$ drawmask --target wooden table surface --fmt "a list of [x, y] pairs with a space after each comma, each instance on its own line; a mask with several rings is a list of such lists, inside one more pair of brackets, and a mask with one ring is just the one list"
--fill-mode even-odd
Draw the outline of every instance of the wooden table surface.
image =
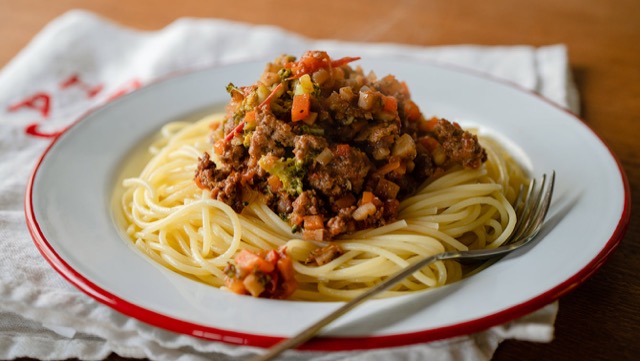
[[[375, 42], [391, 42], [422, 45], [463, 44], [507, 45], [524, 44], [539, 46], [564, 42], [568, 46], [571, 68], [581, 96], [581, 113], [584, 120], [609, 146], [618, 157], [628, 177], [632, 196], [632, 210], [640, 205], [640, 44], [640, 3], [636, 0], [544, 0], [532, 1], [502, 0], [480, 1], [448, 0], [362, 1], [328, 0], [319, 1], [245, 0], [241, 1], [155, 0], [84, 0], [1, 0], [0, 5], [0, 66], [6, 64], [46, 23], [70, 9], [81, 8], [93, 11], [128, 26], [146, 30], [159, 29], [180, 17], [214, 17], [259, 24], [273, 24], [310, 37]], [[588, 281], [561, 299], [554, 342], [546, 344], [512, 341], [503, 342], [494, 356], [495, 360], [633, 360], [640, 359], [640, 233], [637, 217], [632, 217], [628, 231], [621, 244], [605, 265]], [[124, 360], [113, 354], [108, 360]]]

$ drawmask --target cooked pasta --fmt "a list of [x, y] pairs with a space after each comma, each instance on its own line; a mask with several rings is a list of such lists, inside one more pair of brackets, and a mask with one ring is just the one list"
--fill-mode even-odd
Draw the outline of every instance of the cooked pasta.
[[[193, 179], [200, 156], [207, 151], [216, 160], [210, 144], [211, 123], [222, 122], [224, 114], [215, 114], [195, 123], [181, 122], [170, 123], [163, 128], [161, 138], [150, 147], [152, 158], [137, 177], [125, 179], [121, 206], [127, 222], [127, 233], [138, 249], [158, 263], [176, 272], [216, 287], [224, 287], [227, 266], [242, 249], [255, 252], [281, 249], [291, 258], [298, 287], [290, 298], [313, 301], [350, 299], [416, 260], [447, 250], [496, 247], [502, 244], [512, 232], [516, 221], [512, 203], [515, 199], [518, 187], [525, 182], [525, 173], [494, 140], [480, 136], [480, 142], [487, 152], [488, 160], [478, 169], [454, 167], [420, 187], [417, 192], [401, 201], [397, 221], [382, 226], [341, 235], [332, 241], [345, 251], [322, 266], [306, 262], [310, 253], [324, 242], [303, 240], [298, 233], [292, 233], [292, 226], [275, 213], [255, 194], [244, 201], [246, 205], [240, 214], [227, 204], [212, 198], [209, 190], [198, 187]], [[440, 286], [460, 279], [463, 273], [459, 264], [448, 261], [436, 263], [419, 271], [382, 295], [384, 297], [399, 295]]]

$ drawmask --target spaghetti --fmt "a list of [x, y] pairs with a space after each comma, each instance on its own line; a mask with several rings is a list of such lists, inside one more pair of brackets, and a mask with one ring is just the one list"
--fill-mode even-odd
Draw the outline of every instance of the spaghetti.
[[[139, 249], [158, 263], [176, 272], [216, 287], [224, 287], [227, 267], [241, 250], [264, 252], [275, 249], [283, 250], [291, 260], [298, 287], [290, 298], [301, 300], [345, 300], [353, 297], [418, 259], [451, 249], [490, 248], [500, 246], [511, 233], [516, 221], [512, 203], [520, 186], [525, 180], [524, 171], [492, 139], [478, 137], [489, 158], [477, 170], [456, 166], [423, 185], [414, 194], [400, 201], [397, 220], [382, 226], [343, 235], [332, 241], [345, 251], [323, 265], [311, 265], [306, 262], [310, 253], [318, 247], [318, 242], [305, 241], [291, 230], [291, 226], [265, 204], [257, 194], [250, 195], [242, 212], [238, 213], [228, 204], [212, 198], [209, 190], [198, 187], [193, 180], [200, 157], [211, 150], [210, 136], [212, 124], [223, 121], [224, 114], [215, 114], [195, 123], [179, 122], [167, 124], [161, 131], [161, 138], [150, 147], [153, 156], [138, 177], [125, 179], [121, 206], [128, 224], [127, 233]], [[447, 261], [436, 263], [416, 273], [382, 295], [388, 297], [440, 286], [461, 279], [462, 272], [459, 264]]]

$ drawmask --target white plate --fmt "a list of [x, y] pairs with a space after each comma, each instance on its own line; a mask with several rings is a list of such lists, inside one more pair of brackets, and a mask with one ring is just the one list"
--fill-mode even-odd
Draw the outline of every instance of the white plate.
[[[535, 175], [556, 170], [557, 180], [554, 199], [542, 237], [535, 246], [506, 258], [473, 277], [439, 289], [414, 295], [367, 302], [327, 328], [322, 336], [306, 345], [307, 349], [335, 350], [392, 347], [476, 332], [527, 314], [555, 300], [589, 277], [603, 262], [621, 239], [629, 220], [629, 191], [626, 178], [617, 160], [603, 143], [580, 119], [533, 94], [486, 77], [430, 64], [393, 60], [372, 59], [359, 61], [363, 68], [381, 75], [389, 73], [407, 81], [413, 97], [425, 113], [438, 115], [466, 124], [472, 123], [502, 140]], [[28, 226], [38, 248], [58, 272], [87, 294], [123, 313], [165, 329], [214, 340], [265, 347], [293, 334], [340, 305], [332, 302], [319, 303], [265, 300], [231, 294], [188, 279], [155, 265], [133, 247], [117, 226], [117, 215], [112, 208], [112, 197], [130, 155], [165, 123], [224, 105], [229, 99], [224, 87], [230, 82], [240, 85], [251, 85], [263, 70], [263, 63], [245, 63], [209, 69], [181, 75], [150, 85], [90, 113], [57, 138], [43, 156], [30, 180], [25, 202]]]

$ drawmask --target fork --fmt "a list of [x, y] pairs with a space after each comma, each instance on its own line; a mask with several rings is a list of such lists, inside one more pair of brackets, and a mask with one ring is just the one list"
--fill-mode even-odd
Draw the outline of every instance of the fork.
[[276, 344], [265, 353], [251, 358], [250, 361], [265, 361], [272, 360], [287, 349], [294, 348], [314, 337], [322, 328], [348, 312], [365, 301], [393, 286], [415, 272], [434, 262], [446, 260], [471, 261], [482, 261], [506, 255], [518, 249], [531, 242], [539, 232], [541, 228], [550, 205], [555, 181], [555, 170], [548, 178], [546, 174], [542, 175], [538, 186], [536, 180], [532, 179], [525, 194], [521, 189], [514, 204], [517, 222], [513, 232], [503, 245], [492, 249], [486, 249], [443, 252], [423, 259], [401, 270], [389, 278], [350, 301], [305, 329], [292, 338], [286, 339]]

